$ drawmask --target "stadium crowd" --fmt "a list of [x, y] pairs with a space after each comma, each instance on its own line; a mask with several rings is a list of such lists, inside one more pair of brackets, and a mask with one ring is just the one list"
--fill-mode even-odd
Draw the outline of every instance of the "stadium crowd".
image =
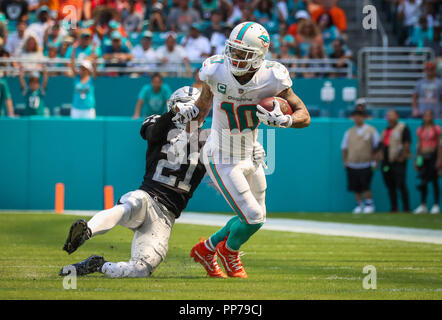
[[[136, 66], [131, 60], [143, 60], [146, 71], [152, 70], [155, 65], [160, 65], [162, 71], [176, 72], [176, 65], [185, 65], [184, 75], [189, 77], [197, 65], [191, 66], [192, 61], [199, 62], [206, 57], [223, 52], [225, 41], [234, 25], [247, 20], [259, 22], [269, 31], [272, 41], [269, 55], [273, 58], [281, 59], [302, 58], [333, 58], [341, 60], [335, 66], [345, 65], [344, 59], [351, 58], [352, 54], [345, 44], [347, 24], [345, 12], [336, 5], [337, 0], [232, 0], [80, 0], [2, 0], [0, 7], [0, 57], [36, 58], [71, 58], [73, 44], [78, 44], [76, 55], [77, 60], [103, 58], [110, 66]], [[25, 70], [35, 70], [35, 64], [29, 62], [24, 64]], [[321, 72], [300, 74], [304, 77], [322, 76]]]

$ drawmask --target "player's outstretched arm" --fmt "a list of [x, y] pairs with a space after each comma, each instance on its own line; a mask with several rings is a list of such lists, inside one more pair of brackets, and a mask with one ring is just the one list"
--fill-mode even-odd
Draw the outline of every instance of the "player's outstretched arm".
[[198, 99], [195, 103], [195, 104], [199, 110], [199, 112], [195, 120], [197, 120], [199, 125], [202, 124], [209, 113], [212, 106], [213, 94], [208, 84], [204, 83], [203, 84], [202, 91]]
[[277, 95], [286, 100], [290, 105], [293, 111], [292, 117], [293, 121], [291, 127], [294, 128], [303, 128], [309, 126], [311, 120], [310, 115], [305, 105], [301, 99], [295, 94], [291, 88], [287, 88]]

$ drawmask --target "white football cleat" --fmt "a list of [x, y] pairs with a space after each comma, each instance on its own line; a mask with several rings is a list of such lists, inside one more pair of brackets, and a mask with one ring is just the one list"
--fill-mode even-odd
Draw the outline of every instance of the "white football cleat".
[[413, 214], [422, 214], [427, 212], [427, 207], [424, 205], [422, 204], [418, 206], [413, 212]]
[[365, 207], [364, 205], [363, 213], [366, 214], [370, 214], [374, 213], [375, 209], [374, 205], [366, 205]]
[[358, 206], [354, 208], [353, 213], [354, 214], [361, 214], [363, 211], [363, 207], [362, 205], [358, 205]]
[[430, 212], [432, 214], [436, 214], [440, 213], [440, 209], [439, 206], [440, 205], [434, 204]]

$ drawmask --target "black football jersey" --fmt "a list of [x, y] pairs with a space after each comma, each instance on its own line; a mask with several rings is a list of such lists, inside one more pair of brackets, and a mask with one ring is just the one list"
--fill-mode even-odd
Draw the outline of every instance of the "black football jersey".
[[203, 144], [199, 141], [197, 132], [190, 135], [183, 130], [177, 129], [171, 119], [174, 115], [170, 111], [160, 116], [153, 115], [146, 118], [142, 126], [140, 133], [143, 139], [147, 140], [148, 147], [146, 154], [146, 168], [143, 182], [139, 189], [144, 190], [174, 213], [177, 219], [185, 208], [194, 191], [200, 183], [206, 171], [204, 164], [200, 160], [200, 150]]

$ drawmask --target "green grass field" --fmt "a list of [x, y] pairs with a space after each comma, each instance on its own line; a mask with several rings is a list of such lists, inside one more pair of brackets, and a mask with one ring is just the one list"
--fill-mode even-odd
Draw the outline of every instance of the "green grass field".
[[[203, 236], [208, 237], [217, 227], [176, 224], [170, 242], [168, 256], [150, 278], [140, 279], [108, 279], [99, 273], [79, 278], [76, 290], [64, 290], [62, 284], [62, 278], [57, 275], [60, 268], [64, 265], [81, 260], [92, 254], [100, 254], [110, 261], [124, 261], [129, 259], [132, 232], [121, 227], [116, 228], [107, 234], [90, 240], [70, 257], [61, 249], [71, 223], [79, 217], [51, 214], [0, 214], [0, 299], [442, 299], [442, 245], [343, 237], [325, 236], [260, 230], [242, 249], [247, 253], [242, 259], [250, 279], [215, 279], [207, 278], [201, 266], [192, 262], [188, 256], [190, 248]], [[441, 217], [427, 216], [397, 216], [396, 222], [406, 227], [410, 218], [417, 218], [421, 225], [441, 228]], [[377, 290], [362, 289], [363, 268], [368, 264], [377, 268]], [[374, 215], [366, 218], [373, 220], [371, 224], [382, 224], [383, 215]], [[351, 219], [351, 216], [342, 216], [341, 219]], [[298, 218], [307, 219], [302, 213]]]

